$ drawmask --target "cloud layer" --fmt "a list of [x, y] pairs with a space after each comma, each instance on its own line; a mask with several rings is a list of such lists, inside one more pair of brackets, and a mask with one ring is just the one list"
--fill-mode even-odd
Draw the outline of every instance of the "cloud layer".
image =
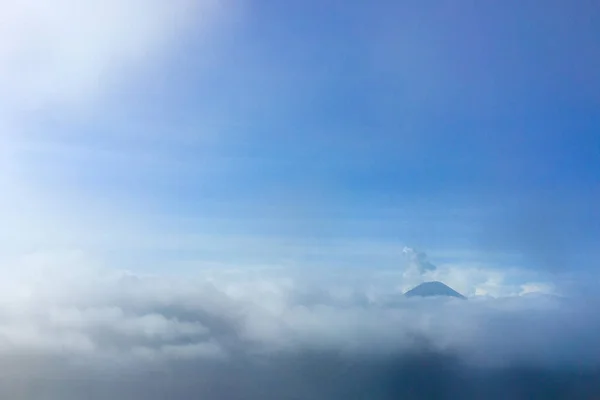
[[22, 260], [3, 282], [0, 303], [0, 352], [5, 368], [3, 394], [25, 399], [48, 398], [74, 399], [91, 392], [93, 398], [226, 398], [369, 398], [386, 399], [404, 395], [435, 398], [480, 398], [489, 394], [494, 398], [537, 398], [550, 389], [560, 398], [600, 391], [593, 379], [600, 364], [600, 342], [595, 334], [600, 328], [600, 320], [594, 311], [596, 303], [544, 295], [501, 298], [472, 297], [468, 302], [440, 299], [405, 299], [399, 290], [380, 284], [374, 271], [355, 280], [350, 270], [334, 279], [326, 274], [309, 276], [283, 269], [206, 270], [192, 280], [140, 275], [93, 267], [76, 253], [49, 263], [46, 256], [33, 256]]

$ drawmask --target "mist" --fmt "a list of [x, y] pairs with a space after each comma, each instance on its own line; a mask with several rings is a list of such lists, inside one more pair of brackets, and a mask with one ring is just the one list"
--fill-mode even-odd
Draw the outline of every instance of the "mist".
[[[600, 147], [599, 8], [591, 2], [364, 2], [263, 2], [219, 0], [9, 0], [0, 2], [0, 398], [29, 400], [280, 399], [600, 399], [600, 296], [598, 292]], [[440, 281], [468, 298], [405, 298], [406, 291], [425, 281]]]
[[350, 270], [334, 285], [330, 276], [287, 269], [259, 270], [207, 270], [190, 279], [135, 275], [128, 272], [90, 266], [50, 266], [37, 264], [6, 276], [0, 306], [0, 350], [3, 375], [0, 393], [8, 398], [33, 399], [184, 399], [196, 397], [207, 399], [248, 399], [271, 398], [309, 399], [486, 398], [590, 398], [600, 393], [600, 341], [596, 334], [600, 328], [600, 319], [595, 311], [600, 303], [597, 298], [556, 296], [539, 294], [504, 297], [475, 296], [466, 301], [442, 298], [405, 298], [397, 287], [382, 285], [373, 273], [354, 280]]

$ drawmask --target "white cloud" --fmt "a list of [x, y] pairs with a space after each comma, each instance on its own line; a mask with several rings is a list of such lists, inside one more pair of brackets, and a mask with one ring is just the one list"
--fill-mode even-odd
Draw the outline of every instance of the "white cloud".
[[531, 282], [520, 285], [521, 290], [519, 295], [536, 294], [550, 294], [555, 293], [556, 289], [555, 289], [554, 285], [544, 282]]
[[[118, 351], [123, 356], [143, 345], [163, 351], [165, 347], [194, 344], [227, 348], [224, 338], [251, 339], [267, 345], [288, 340], [293, 337], [300, 341], [327, 342], [334, 346], [348, 344], [356, 346], [401, 346], [402, 333], [422, 329], [422, 334], [444, 335], [454, 330], [450, 318], [458, 318], [463, 326], [481, 323], [476, 318], [497, 318], [493, 300], [459, 306], [453, 303], [421, 303], [404, 300], [397, 286], [402, 284], [401, 276], [383, 278], [374, 271], [358, 271], [358, 281], [347, 272], [336, 275], [314, 271], [294, 274], [287, 270], [210, 270], [187, 282], [163, 277], [143, 277], [93, 266], [80, 254], [65, 254], [52, 260], [48, 255], [33, 255], [22, 260], [10, 274], [5, 272], [2, 288], [5, 295], [2, 307], [6, 328], [18, 327], [14, 334], [4, 333], [6, 337], [33, 340], [36, 332], [63, 334], [80, 338], [74, 343], [88, 343], [90, 348], [102, 352]], [[442, 339], [462, 342], [466, 338], [453, 334]], [[27, 346], [27, 342], [14, 342], [15, 346]], [[389, 284], [390, 279], [399, 279], [396, 283]], [[29, 332], [20, 337], [16, 332]], [[526, 310], [529, 303], [522, 302]]]
[[[564, 367], [592, 364], [599, 360], [597, 330], [600, 326], [593, 299], [566, 299], [542, 296], [533, 297], [475, 298], [468, 300], [405, 299], [398, 287], [403, 285], [401, 271], [351, 270], [228, 269], [198, 270], [195, 278], [181, 279], [162, 276], [142, 276], [96, 266], [80, 253], [67, 253], [62, 255], [38, 254], [4, 266], [0, 302], [0, 358], [22, 364], [34, 359], [39, 366], [48, 363], [50, 370], [43, 369], [19, 375], [19, 379], [46, 379], [59, 371], [63, 375], [56, 382], [80, 379], [92, 381], [100, 374], [109, 385], [118, 385], [122, 376], [138, 376], [140, 390], [151, 381], [152, 371], [161, 371], [162, 376], [176, 376], [180, 385], [189, 386], [201, 376], [211, 376], [208, 387], [221, 379], [221, 367], [235, 376], [238, 385], [253, 396], [262, 386], [252, 378], [257, 371], [268, 371], [272, 380], [265, 384], [270, 385], [290, 379], [286, 368], [302, 368], [308, 357], [324, 357], [322, 362], [332, 362], [329, 354], [343, 354], [358, 372], [347, 372], [358, 380], [371, 376], [361, 369], [378, 360], [408, 357], [422, 345], [436, 354], [453, 354], [466, 364], [496, 368], [525, 360], [539, 369], [559, 365]], [[310, 375], [302, 375], [301, 387], [322, 390]], [[201, 386], [194, 394], [218, 395]], [[289, 394], [294, 385], [280, 389]], [[161, 381], [161, 391], [170, 385]], [[573, 337], [579, 338], [576, 347], [572, 342]], [[124, 391], [115, 398], [124, 398]]]
[[422, 274], [436, 269], [436, 266], [429, 262], [425, 253], [421, 252], [409, 247], [404, 247], [403, 252], [409, 259], [408, 270], [412, 272], [413, 271]]

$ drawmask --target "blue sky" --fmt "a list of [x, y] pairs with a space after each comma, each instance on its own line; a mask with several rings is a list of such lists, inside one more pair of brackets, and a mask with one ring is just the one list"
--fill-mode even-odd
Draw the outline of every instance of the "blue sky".
[[[547, 271], [594, 270], [600, 258], [596, 244], [600, 238], [600, 53], [599, 7], [590, 1], [407, 2], [219, 2], [178, 0], [172, 3], [107, 2], [99, 18], [94, 8], [73, 10], [66, 1], [57, 1], [53, 9], [32, 13], [19, 5], [8, 6], [16, 22], [0, 46], [0, 70], [5, 72], [2, 93], [4, 166], [0, 182], [8, 195], [3, 201], [5, 253], [79, 249], [109, 263], [139, 271], [189, 271], [195, 264], [396, 265], [401, 258], [404, 244], [427, 251], [437, 263], [475, 262]], [[38, 31], [22, 28], [25, 22], [41, 27]]]
[[[453, 398], [477, 397], [536, 398], [536, 392], [571, 398], [593, 397], [600, 356], [600, 272], [600, 7], [595, 0], [408, 1], [113, 0], [0, 0], [0, 370], [10, 370], [18, 385], [0, 384], [0, 398], [83, 398], [111, 394], [113, 399], [192, 398], [264, 398], [267, 392], [278, 398], [343, 398], [362, 397], [397, 398], [406, 393]], [[441, 281], [470, 299], [415, 299], [402, 295], [424, 281]]]

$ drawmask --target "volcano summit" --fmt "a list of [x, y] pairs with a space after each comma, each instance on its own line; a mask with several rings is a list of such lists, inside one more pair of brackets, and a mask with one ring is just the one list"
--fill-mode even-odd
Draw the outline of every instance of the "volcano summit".
[[434, 297], [441, 296], [454, 297], [462, 299], [466, 299], [466, 297], [456, 291], [443, 283], [438, 281], [433, 281], [429, 282], [425, 282], [406, 292], [405, 295], [407, 297]]

